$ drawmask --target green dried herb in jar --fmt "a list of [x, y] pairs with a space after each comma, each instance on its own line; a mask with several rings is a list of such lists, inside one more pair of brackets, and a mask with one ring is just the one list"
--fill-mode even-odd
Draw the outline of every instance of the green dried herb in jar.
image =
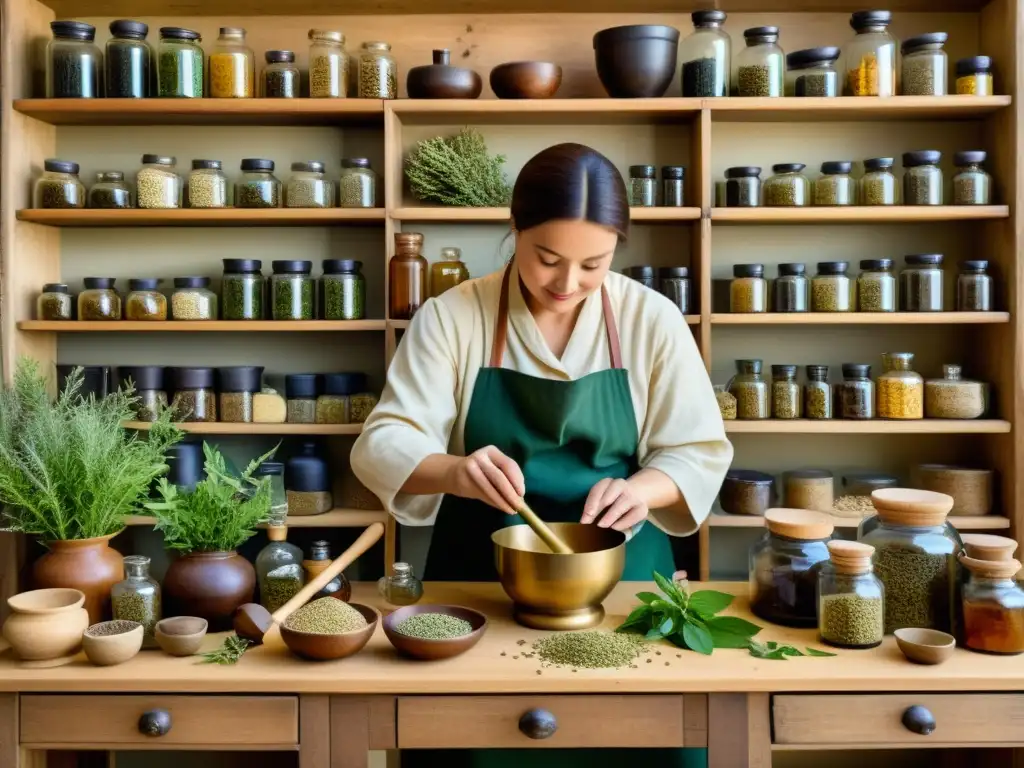
[[282, 188], [281, 182], [275, 177], [273, 173], [275, 166], [273, 160], [253, 158], [248, 158], [241, 161], [241, 167], [242, 175], [235, 185], [234, 204], [236, 208], [277, 208], [281, 206]]
[[47, 321], [71, 320], [73, 316], [73, 298], [69, 291], [69, 287], [65, 284], [52, 283], [44, 285], [41, 294], [37, 297], [36, 310], [36, 319]]
[[284, 191], [284, 206], [290, 208], [329, 208], [334, 206], [334, 191], [332, 183], [325, 178], [324, 172], [325, 168], [324, 163], [317, 161], [293, 162], [291, 166], [292, 175], [288, 181]]
[[893, 271], [893, 263], [891, 259], [869, 259], [860, 261], [860, 273], [857, 279], [858, 310], [862, 312], [896, 312], [897, 287], [895, 275]]
[[264, 316], [264, 279], [261, 272], [263, 262], [253, 259], [233, 259], [223, 259], [223, 271], [221, 287], [221, 307], [222, 319], [231, 321], [250, 320], [262, 320]]
[[300, 71], [295, 65], [295, 55], [293, 51], [277, 50], [270, 50], [265, 52], [265, 60], [267, 64], [263, 71], [263, 89], [262, 96], [266, 98], [296, 98], [300, 96]]
[[882, 582], [873, 574], [872, 557], [875, 547], [857, 542], [835, 540], [828, 543], [831, 559], [819, 573], [818, 585], [819, 603], [818, 607], [819, 631], [822, 641], [839, 647], [868, 648], [880, 645], [883, 639], [884, 629], [883, 599], [885, 592]]
[[157, 69], [158, 93], [160, 97], [202, 98], [204, 86], [204, 54], [201, 44], [201, 37], [198, 32], [178, 27], [162, 27], [160, 31], [160, 41], [157, 48]]
[[351, 424], [351, 397], [366, 390], [366, 376], [362, 373], [353, 372], [351, 373], [334, 373], [324, 375], [323, 384], [323, 393], [317, 398], [316, 423], [323, 424]]
[[774, 164], [772, 168], [774, 175], [764, 183], [764, 205], [772, 207], [801, 207], [810, 205], [811, 199], [810, 181], [802, 173], [806, 165], [801, 163]]
[[156, 623], [162, 618], [161, 591], [159, 584], [149, 575], [150, 557], [137, 555], [132, 555], [124, 557], [123, 564], [126, 578], [111, 588], [111, 602], [113, 618], [117, 620], [137, 622], [143, 625], [143, 647], [147, 648], [156, 647], [154, 632]]
[[33, 207], [41, 209], [71, 209], [84, 208], [86, 204], [86, 190], [79, 178], [79, 163], [54, 159], [46, 159], [44, 163], [44, 173], [35, 181], [33, 197]]
[[802, 396], [801, 387], [796, 381], [797, 365], [772, 365], [772, 417], [778, 419], [797, 419], [802, 417]]
[[359, 61], [358, 90], [360, 98], [391, 99], [397, 99], [397, 66], [395, 60], [391, 54], [391, 45], [385, 42], [377, 41], [373, 42], [365, 42]]
[[155, 422], [168, 404], [165, 388], [164, 368], [160, 366], [118, 366], [118, 372], [121, 389], [127, 388], [130, 383], [134, 390], [134, 394], [137, 400], [134, 405], [137, 420], [147, 422]]
[[856, 183], [850, 174], [852, 169], [852, 161], [828, 161], [821, 165], [822, 176], [814, 181], [813, 190], [813, 205], [818, 206], [850, 206], [856, 204]]
[[175, 413], [174, 417], [176, 421], [187, 422], [217, 422], [217, 407], [214, 386], [214, 368], [171, 367], [165, 369], [165, 377], [168, 388], [173, 394], [171, 406]]
[[341, 208], [373, 208], [376, 204], [376, 197], [377, 175], [370, 166], [369, 160], [365, 158], [348, 158], [341, 161], [342, 170], [339, 182], [339, 203]]
[[903, 165], [905, 169], [903, 184], [903, 200], [905, 205], [943, 205], [943, 176], [938, 164], [941, 159], [941, 152], [934, 150], [919, 150], [903, 154]]
[[273, 274], [271, 278], [271, 302], [272, 318], [279, 321], [290, 320], [312, 320], [315, 316], [315, 280], [311, 277], [312, 262], [303, 260], [274, 260], [272, 264]]
[[358, 320], [365, 318], [365, 295], [366, 291], [365, 280], [361, 272], [362, 262], [357, 260], [337, 259], [328, 259], [323, 261], [323, 274], [320, 280], [320, 293], [319, 300], [320, 314], [323, 320], [340, 321]]
[[130, 187], [125, 183], [123, 172], [117, 171], [97, 172], [97, 182], [89, 189], [88, 200], [88, 207], [95, 209], [126, 209], [134, 207]]
[[892, 171], [895, 159], [882, 157], [863, 160], [865, 173], [860, 181], [858, 198], [859, 204], [867, 206], [896, 205], [897, 201], [897, 187], [896, 178]]
[[83, 281], [84, 289], [78, 296], [78, 320], [83, 321], [113, 321], [120, 320], [122, 315], [121, 300], [115, 289], [115, 278], [87, 277]]
[[743, 33], [746, 45], [736, 56], [735, 86], [739, 97], [780, 97], [784, 95], [785, 79], [785, 56], [782, 49], [778, 44], [779, 28], [774, 26], [764, 26], [747, 29]]
[[953, 179], [953, 205], [988, 205], [991, 201], [991, 177], [984, 169], [982, 165], [986, 161], [987, 153], [979, 150], [957, 152], [954, 157], [954, 163], [957, 168], [957, 173]]
[[321, 391], [319, 377], [315, 374], [290, 374], [285, 376], [285, 386], [287, 406], [287, 423], [304, 423], [311, 424], [316, 422], [316, 411], [317, 399]]
[[819, 262], [818, 267], [818, 272], [811, 281], [811, 291], [812, 297], [811, 308], [813, 312], [847, 312], [852, 311], [851, 291], [851, 283], [847, 274], [848, 262]]

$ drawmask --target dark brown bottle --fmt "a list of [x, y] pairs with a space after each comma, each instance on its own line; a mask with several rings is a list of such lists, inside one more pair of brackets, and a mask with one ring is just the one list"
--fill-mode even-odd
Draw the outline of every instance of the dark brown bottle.
[[[316, 540], [311, 545], [308, 559], [303, 561], [303, 567], [306, 572], [307, 582], [311, 581], [326, 568], [330, 565], [332, 559], [330, 554], [328, 541], [322, 540]], [[342, 572], [332, 580], [310, 600], [331, 596], [348, 603], [351, 596], [351, 584]]]
[[409, 320], [425, 300], [428, 267], [428, 263], [421, 253], [424, 237], [421, 233], [395, 233], [395, 253], [389, 264], [389, 318], [394, 319]]

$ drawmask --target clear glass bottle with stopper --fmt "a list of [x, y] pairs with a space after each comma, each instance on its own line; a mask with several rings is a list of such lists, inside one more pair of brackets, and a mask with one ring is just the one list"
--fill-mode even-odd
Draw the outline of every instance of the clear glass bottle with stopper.
[[[301, 563], [306, 572], [307, 582], [311, 581], [330, 565], [332, 561], [328, 540], [317, 540], [311, 544], [308, 558]], [[311, 601], [324, 597], [334, 597], [347, 603], [351, 597], [351, 584], [343, 573], [333, 579], [310, 599]]]
[[260, 602], [272, 614], [295, 595], [306, 582], [302, 566], [303, 554], [300, 548], [287, 542], [287, 499], [283, 481], [284, 465], [279, 462], [264, 462], [255, 471], [254, 476], [269, 478], [271, 496], [269, 522], [267, 530], [269, 542], [258, 554], [255, 561]]
[[378, 582], [378, 589], [380, 593], [389, 604], [400, 607], [415, 604], [422, 598], [423, 590], [422, 582], [415, 577], [412, 566], [403, 562], [397, 562], [393, 565], [391, 575], [382, 576]]
[[161, 599], [161, 590], [158, 582], [151, 578], [149, 572], [150, 558], [146, 556], [134, 555], [124, 557], [125, 580], [114, 585], [111, 590], [113, 619], [140, 622], [144, 627], [143, 648], [156, 647], [154, 632], [155, 624], [162, 618]]

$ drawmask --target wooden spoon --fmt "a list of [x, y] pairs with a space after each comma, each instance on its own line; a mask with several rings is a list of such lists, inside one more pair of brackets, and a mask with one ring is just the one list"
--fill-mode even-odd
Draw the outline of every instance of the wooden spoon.
[[520, 515], [543, 542], [556, 554], [574, 554], [574, 551], [541, 520], [523, 500], [519, 510]]

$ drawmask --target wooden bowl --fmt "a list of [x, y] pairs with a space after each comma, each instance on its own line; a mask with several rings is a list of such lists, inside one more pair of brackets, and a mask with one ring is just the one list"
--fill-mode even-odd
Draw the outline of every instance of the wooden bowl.
[[[480, 640], [487, 628], [487, 620], [485, 615], [475, 610], [459, 606], [449, 605], [416, 605], [401, 608], [393, 612], [384, 619], [383, 626], [385, 634], [390, 642], [400, 653], [422, 660], [439, 660], [457, 656], [469, 650]], [[449, 615], [468, 621], [473, 629], [469, 634], [456, 638], [441, 640], [435, 640], [412, 637], [396, 631], [396, 626], [409, 617], [426, 613], [437, 613]]]
[[359, 611], [367, 621], [366, 627], [339, 634], [322, 634], [297, 631], [282, 624], [280, 630], [283, 641], [292, 652], [301, 657], [312, 660], [333, 660], [348, 657], [360, 651], [367, 643], [374, 633], [380, 618], [380, 613], [373, 607], [356, 603], [348, 604]]
[[84, 631], [82, 639], [83, 649], [88, 659], [94, 664], [102, 666], [116, 665], [129, 660], [138, 654], [142, 647], [144, 631], [143, 625], [138, 622], [123, 620], [114, 620], [94, 624]]
[[951, 635], [937, 630], [917, 628], [905, 628], [894, 631], [898, 647], [908, 660], [915, 663], [927, 665], [934, 665], [942, 663], [952, 656], [956, 645], [955, 638]]
[[204, 618], [189, 616], [178, 616], [161, 620], [156, 624], [154, 633], [156, 641], [162, 650], [172, 656], [191, 656], [198, 650], [208, 630], [208, 621]]
[[526, 61], [505, 63], [494, 67], [491, 71], [489, 80], [492, 90], [499, 99], [543, 99], [552, 98], [557, 92], [561, 83], [562, 71], [560, 66], [552, 62]]

